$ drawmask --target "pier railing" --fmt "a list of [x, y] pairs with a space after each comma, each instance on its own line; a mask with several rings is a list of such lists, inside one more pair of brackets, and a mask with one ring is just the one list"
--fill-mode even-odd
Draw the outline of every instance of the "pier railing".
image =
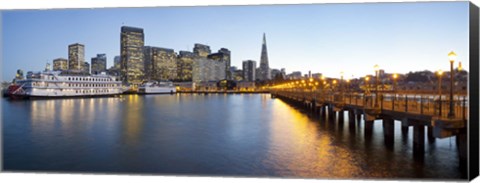
[[441, 118], [449, 118], [450, 106], [452, 101], [452, 110], [454, 113], [454, 119], [461, 119], [466, 120], [468, 115], [467, 113], [468, 99], [467, 95], [454, 95], [451, 102], [448, 95], [442, 95], [441, 97], [429, 94], [416, 94], [412, 92], [398, 93], [379, 93], [378, 96], [374, 93], [342, 92], [327, 91], [307, 90], [284, 90], [272, 90], [271, 94], [286, 96], [290, 98], [312, 102], [313, 101], [319, 104], [324, 103], [328, 103], [341, 106], [349, 106], [367, 109], [378, 109], [382, 111], [400, 112], [423, 115], [433, 116]]

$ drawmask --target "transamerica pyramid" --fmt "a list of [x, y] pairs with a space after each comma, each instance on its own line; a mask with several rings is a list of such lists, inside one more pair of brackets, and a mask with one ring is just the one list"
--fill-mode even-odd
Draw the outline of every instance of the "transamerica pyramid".
[[270, 70], [269, 66], [267, 49], [266, 42], [266, 37], [264, 32], [263, 37], [262, 49], [261, 53], [260, 64], [259, 72], [260, 70], [259, 79], [262, 80], [270, 80], [271, 78], [270, 74]]

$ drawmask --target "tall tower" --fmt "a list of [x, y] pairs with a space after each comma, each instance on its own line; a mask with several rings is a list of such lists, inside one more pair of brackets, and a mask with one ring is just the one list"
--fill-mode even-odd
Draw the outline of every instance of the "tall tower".
[[82, 71], [83, 69], [83, 65], [85, 61], [84, 56], [84, 45], [77, 43], [76, 43], [68, 46], [69, 55], [68, 56], [68, 60], [69, 70]]
[[132, 84], [136, 85], [141, 84], [145, 76], [144, 59], [143, 46], [144, 48], [144, 33], [143, 29], [134, 27], [122, 26], [121, 29], [121, 33], [120, 40], [121, 44], [120, 48], [121, 58], [121, 77], [123, 82], [127, 84]]
[[260, 64], [259, 72], [260, 71], [259, 75], [259, 79], [262, 80], [271, 80], [270, 71], [268, 60], [268, 56], [266, 42], [266, 37], [264, 32], [263, 37], [262, 49], [261, 53]]
[[245, 81], [254, 82], [256, 78], [255, 76], [256, 66], [256, 62], [251, 60], [245, 60], [247, 61], [243, 61], [243, 68], [242, 66], [243, 72], [243, 80]]

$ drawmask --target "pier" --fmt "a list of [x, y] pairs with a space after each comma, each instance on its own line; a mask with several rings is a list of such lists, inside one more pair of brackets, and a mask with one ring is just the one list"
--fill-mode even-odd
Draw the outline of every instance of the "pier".
[[[435, 143], [435, 139], [456, 136], [456, 141], [461, 165], [467, 162], [467, 151], [466, 132], [468, 116], [467, 99], [465, 95], [456, 95], [453, 101], [436, 99], [431, 95], [425, 93], [405, 92], [383, 92], [377, 95], [373, 94], [352, 92], [351, 93], [335, 92], [328, 92], [316, 90], [300, 89], [271, 89], [271, 97], [280, 99], [290, 104], [300, 106], [310, 113], [323, 119], [329, 119], [336, 118], [342, 126], [345, 121], [349, 123], [350, 127], [355, 128], [355, 122], [364, 121], [364, 129], [365, 138], [371, 138], [372, 135], [373, 123], [381, 121], [383, 127], [385, 147], [390, 148], [394, 148], [394, 121], [401, 121], [402, 135], [406, 136], [409, 130], [413, 130], [413, 154], [415, 159], [422, 161], [425, 153], [425, 133], [428, 143]], [[452, 106], [455, 116], [449, 116], [450, 106]], [[345, 120], [345, 115], [348, 115], [348, 121]]]

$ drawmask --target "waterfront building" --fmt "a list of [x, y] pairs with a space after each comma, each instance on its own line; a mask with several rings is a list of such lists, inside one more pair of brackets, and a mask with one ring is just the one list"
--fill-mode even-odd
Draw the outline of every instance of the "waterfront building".
[[124, 84], [130, 84], [137, 85], [141, 84], [145, 76], [144, 57], [143, 49], [144, 45], [144, 33], [143, 29], [134, 27], [122, 26], [121, 29], [120, 41], [121, 45], [120, 47], [121, 59], [121, 79]]
[[61, 71], [68, 70], [68, 60], [64, 58], [58, 58], [53, 60], [53, 71]]
[[193, 50], [195, 55], [201, 57], [209, 57], [207, 56], [211, 54], [211, 52], [210, 47], [207, 45], [205, 45], [197, 43], [195, 45], [194, 43], [194, 48]]
[[85, 48], [84, 45], [77, 43], [75, 43], [68, 46], [68, 63], [69, 67], [67, 68], [70, 70], [76, 71], [80, 71], [84, 70], [83, 67], [85, 61], [84, 56], [84, 52]]
[[194, 53], [187, 51], [180, 51], [177, 60], [177, 80], [182, 81], [192, 81], [193, 62], [195, 57]]
[[97, 54], [97, 56], [92, 58], [91, 59], [91, 73], [94, 74], [100, 74], [102, 72], [106, 72], [106, 63], [107, 61], [106, 54]]
[[83, 66], [82, 67], [82, 71], [85, 73], [90, 73], [90, 64], [88, 62], [84, 62]]
[[225, 78], [225, 62], [221, 61], [214, 60], [203, 57], [195, 57], [192, 68], [192, 78], [193, 82], [197, 84], [210, 81], [217, 81], [221, 80]]
[[158, 47], [145, 46], [143, 50], [144, 54], [144, 58], [145, 78], [148, 80], [155, 80], [159, 81], [164, 80], [173, 80], [177, 78], [177, 56], [173, 49], [162, 48]]
[[237, 86], [236, 86], [238, 91], [255, 91], [255, 82], [245, 81], [239, 81], [241, 82], [237, 82]]
[[266, 80], [270, 80], [271, 79], [270, 75], [271, 76], [270, 72], [268, 56], [267, 50], [266, 39], [265, 32], [263, 35], [263, 40], [261, 53], [260, 62], [260, 66], [258, 75], [258, 79], [262, 80], [262, 81]]
[[243, 68], [242, 66], [243, 72], [243, 81], [245, 81], [254, 82], [256, 79], [256, 61], [250, 60], [245, 60], [247, 61], [243, 61]]

